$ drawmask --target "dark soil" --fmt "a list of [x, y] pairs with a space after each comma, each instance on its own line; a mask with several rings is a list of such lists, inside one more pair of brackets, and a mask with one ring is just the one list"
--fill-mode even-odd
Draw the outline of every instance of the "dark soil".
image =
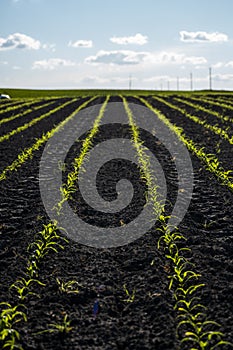
[[[39, 297], [29, 296], [26, 301], [28, 321], [18, 323], [17, 328], [21, 335], [21, 342], [24, 350], [56, 350], [102, 349], [107, 350], [122, 349], [151, 350], [172, 350], [177, 348], [177, 341], [175, 335], [176, 317], [172, 292], [168, 288], [168, 262], [157, 248], [159, 234], [156, 225], [149, 232], [133, 243], [122, 247], [107, 249], [96, 249], [70, 241], [63, 243], [65, 250], [47, 255], [40, 267], [39, 279], [47, 285], [34, 288]], [[233, 195], [229, 189], [219, 184], [215, 177], [206, 171], [198, 159], [191, 155], [194, 172], [194, 191], [189, 209], [178, 229], [188, 238], [186, 244], [192, 251], [191, 261], [195, 264], [195, 270], [202, 275], [201, 282], [206, 284], [201, 294], [202, 302], [208, 309], [208, 319], [218, 322], [226, 340], [233, 342], [233, 262], [233, 234]], [[34, 239], [35, 234], [41, 230], [49, 221], [40, 196], [39, 183], [39, 167], [43, 149], [40, 149], [31, 160], [27, 161], [18, 171], [0, 184], [1, 197], [0, 272], [0, 299], [14, 304], [18, 303], [15, 290], [8, 287], [19, 278], [24, 276], [29, 255], [28, 246]], [[33, 140], [56, 125], [85, 100], [80, 100], [58, 113], [16, 136], [2, 146], [2, 167], [15, 159], [20, 150], [32, 144]], [[140, 136], [155, 155], [164, 169], [168, 190], [168, 202], [165, 212], [170, 213], [177, 197], [177, 173], [169, 153], [152, 135], [142, 132]], [[113, 184], [106, 181], [116, 173], [115, 168], [123, 177], [128, 176], [143, 194], [146, 187], [139, 177], [137, 168], [130, 169], [129, 164], [119, 161], [109, 164], [100, 174], [99, 184], [109, 186], [101, 191], [108, 200], [115, 197], [114, 184], [119, 178], [113, 178]], [[196, 124], [177, 113], [157, 104], [160, 109], [172, 122], [183, 127], [188, 136], [205, 147], [213, 154], [217, 136], [211, 133], [208, 138]], [[123, 134], [125, 138], [130, 138], [130, 133], [128, 127], [110, 125], [107, 129], [102, 126], [93, 144]], [[71, 321], [72, 330], [66, 334], [50, 333], [34, 334], [49, 328], [51, 323], [61, 323], [66, 313]], [[66, 281], [73, 280], [79, 282], [79, 294], [67, 294], [59, 290], [56, 278]], [[227, 170], [232, 168], [232, 147], [223, 141], [220, 158]], [[66, 157], [67, 171], [71, 169], [72, 160], [80, 153], [80, 143], [76, 142]], [[125, 284], [131, 295], [135, 289], [135, 298], [133, 302], [126, 302]], [[143, 206], [145, 199], [142, 194], [136, 201]], [[106, 225], [105, 218], [99, 216], [99, 225]], [[85, 208], [79, 215], [85, 216], [90, 208]], [[98, 302], [98, 314], [93, 316], [93, 311]], [[123, 220], [131, 220], [125, 212]], [[91, 212], [91, 221], [98, 214]], [[94, 103], [101, 103], [104, 99], [98, 99]], [[118, 224], [122, 217], [117, 217]], [[82, 197], [76, 197], [80, 202]], [[110, 100], [117, 101], [117, 97]]]

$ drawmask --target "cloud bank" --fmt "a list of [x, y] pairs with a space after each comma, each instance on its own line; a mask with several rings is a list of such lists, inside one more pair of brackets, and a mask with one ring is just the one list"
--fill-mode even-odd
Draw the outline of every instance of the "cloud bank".
[[228, 37], [226, 34], [217, 32], [208, 33], [204, 31], [191, 32], [185, 31], [180, 31], [180, 40], [184, 42], [193, 42], [191, 43], [198, 42], [226, 42], [228, 41]]
[[134, 36], [116, 37], [109, 38], [111, 39], [109, 40], [113, 43], [121, 45], [128, 45], [132, 44], [137, 45], [146, 45], [144, 44], [148, 43], [148, 37], [143, 35], [139, 33], [138, 33]]
[[79, 40], [75, 42], [70, 41], [68, 44], [69, 47], [78, 48], [91, 48], [93, 47], [93, 43], [92, 40]]
[[11, 34], [7, 37], [5, 38], [1, 38], [0, 36], [0, 50], [19, 49], [31, 49], [36, 50], [40, 49], [41, 45], [40, 41], [33, 38], [27, 35], [20, 33], [13, 33], [15, 34]]
[[33, 69], [54, 70], [60, 67], [64, 67], [75, 66], [75, 62], [72, 61], [59, 58], [51, 58], [47, 60], [39, 60], [34, 62], [32, 68]]
[[154, 53], [139, 51], [139, 52], [128, 50], [122, 50], [108, 51], [100, 50], [96, 55], [87, 57], [85, 60], [85, 63], [94, 64], [101, 64], [124, 65], [136, 65], [144, 63], [146, 64], [150, 63], [151, 64], [190, 64], [199, 65], [207, 63], [207, 61], [204, 57], [194, 56], [188, 56], [184, 54], [180, 54], [172, 52], [166, 52]]

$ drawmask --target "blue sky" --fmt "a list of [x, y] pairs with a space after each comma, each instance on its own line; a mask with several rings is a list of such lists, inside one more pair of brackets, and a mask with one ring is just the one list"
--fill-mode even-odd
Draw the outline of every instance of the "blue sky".
[[152, 89], [176, 89], [179, 80], [179, 89], [190, 89], [190, 72], [193, 77], [193, 89], [208, 88], [209, 67], [212, 67], [213, 89], [233, 89], [233, 25], [232, 20], [233, 0], [146, 0], [142, 1], [132, 0], [27, 0], [0, 0], [0, 87], [40, 88], [128, 88], [130, 75], [133, 88]]

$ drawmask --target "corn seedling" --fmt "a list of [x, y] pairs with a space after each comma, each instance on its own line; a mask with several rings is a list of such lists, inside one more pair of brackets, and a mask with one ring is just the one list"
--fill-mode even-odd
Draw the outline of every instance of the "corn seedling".
[[45, 284], [36, 279], [30, 279], [32, 278], [27, 279], [23, 278], [21, 278], [16, 281], [16, 282], [12, 284], [10, 288], [15, 288], [17, 292], [19, 298], [22, 302], [27, 297], [30, 295], [33, 295], [38, 297], [38, 294], [30, 291], [31, 285], [38, 285], [45, 286]]
[[19, 309], [22, 309], [23, 305], [18, 305], [14, 307], [9, 303], [3, 302], [0, 305], [1, 306], [3, 306], [3, 310], [1, 311], [0, 318], [0, 342], [2, 342], [2, 349], [8, 349], [12, 350], [17, 348], [22, 350], [22, 348], [19, 344], [20, 339], [20, 335], [18, 331], [16, 330], [15, 326], [17, 323], [22, 321], [22, 320], [26, 322], [27, 318], [26, 314], [22, 311]]
[[68, 242], [67, 239], [58, 235], [57, 230], [62, 228], [58, 228], [56, 224], [51, 222], [47, 225], [44, 225], [44, 229], [37, 234], [37, 239], [30, 245], [28, 249], [33, 251], [29, 261], [27, 269], [27, 274], [31, 277], [37, 276], [39, 267], [39, 264], [44, 257], [51, 251], [58, 253], [58, 249], [64, 249], [63, 245], [58, 242], [62, 240]]

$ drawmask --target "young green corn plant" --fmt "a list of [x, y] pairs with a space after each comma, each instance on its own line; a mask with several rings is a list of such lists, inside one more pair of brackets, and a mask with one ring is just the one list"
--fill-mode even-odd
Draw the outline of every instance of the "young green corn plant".
[[58, 249], [64, 249], [63, 245], [58, 242], [62, 240], [68, 243], [68, 240], [64, 237], [60, 236], [57, 232], [59, 228], [56, 223], [49, 222], [51, 223], [44, 225], [44, 229], [37, 234], [37, 238], [28, 248], [33, 250], [33, 254], [31, 255], [27, 269], [28, 274], [31, 278], [38, 275], [39, 264], [46, 255], [51, 251], [58, 253]]
[[23, 350], [20, 344], [19, 343], [20, 339], [20, 335], [18, 331], [16, 330], [15, 325], [19, 322], [23, 321], [27, 322], [27, 317], [25, 313], [21, 309], [26, 306], [20, 304], [16, 306], [13, 307], [10, 303], [2, 302], [0, 306], [3, 306], [3, 310], [1, 311], [0, 318], [0, 343], [2, 343], [2, 349], [6, 349], [10, 350], [17, 349]]
[[194, 323], [190, 321], [183, 321], [185, 322], [193, 327], [193, 331], [187, 331], [186, 330], [185, 335], [181, 341], [181, 344], [188, 342], [188, 343], [193, 344], [193, 345], [192, 349], [201, 350], [205, 350], [210, 349], [212, 350], [216, 348], [219, 349], [220, 346], [225, 345], [231, 346], [233, 345], [229, 342], [222, 340], [222, 337], [224, 337], [223, 333], [219, 331], [207, 330], [203, 329], [210, 325], [214, 327], [214, 325], [219, 327], [221, 326], [217, 323], [212, 321], [198, 322]]
[[[185, 263], [180, 264], [180, 262], [174, 265], [174, 272], [173, 274], [168, 276], [169, 280], [170, 278], [169, 289], [171, 289], [174, 283], [174, 281], [177, 281], [181, 286], [182, 289], [183, 284], [193, 278], [197, 279], [202, 276], [201, 275], [194, 272], [195, 271], [188, 270], [186, 269], [187, 265], [187, 263], [184, 258], [183, 258], [179, 256], [179, 260], [181, 261], [185, 261]], [[168, 257], [173, 260], [175, 259], [169, 256], [165, 256], [168, 258]]]
[[36, 279], [28, 278], [27, 279], [23, 278], [19, 278], [16, 282], [11, 285], [10, 288], [15, 288], [17, 292], [18, 296], [21, 301], [25, 300], [29, 295], [39, 296], [38, 294], [31, 291], [29, 290], [33, 287], [30, 285], [38, 285], [45, 286], [45, 284]]
[[179, 287], [177, 288], [174, 293], [174, 296], [176, 300], [184, 300], [181, 298], [184, 298], [186, 300], [188, 296], [190, 296], [199, 288], [204, 287], [204, 284], [201, 284], [197, 285], [193, 285], [186, 287], [187, 286]]

